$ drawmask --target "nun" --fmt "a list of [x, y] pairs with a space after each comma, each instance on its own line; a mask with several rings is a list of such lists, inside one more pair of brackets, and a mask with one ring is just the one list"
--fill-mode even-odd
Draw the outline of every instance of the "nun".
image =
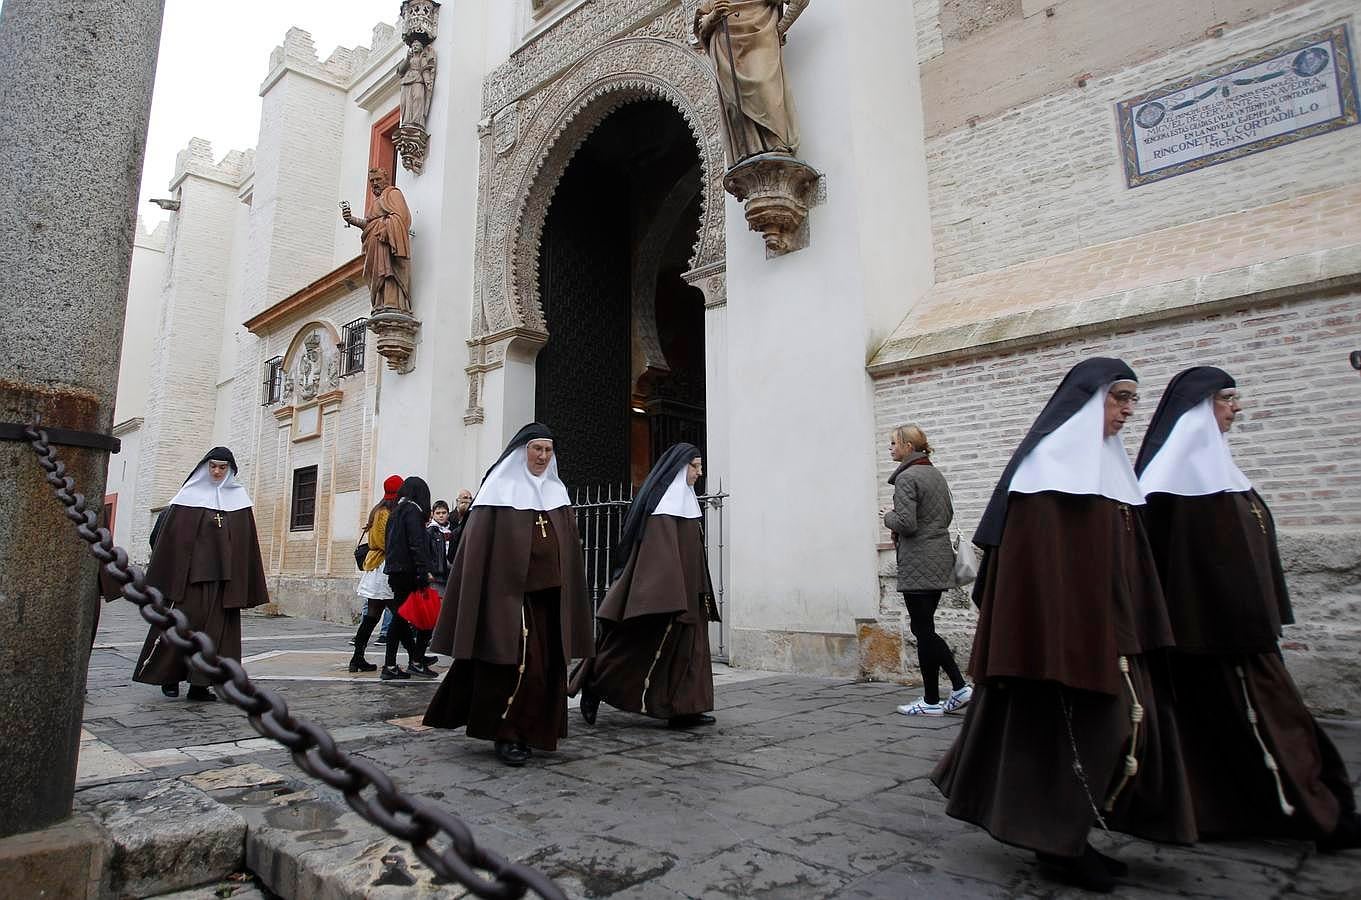
[[1312, 717], [1285, 667], [1278, 645], [1283, 626], [1294, 620], [1278, 549], [1274, 521], [1265, 502], [1235, 463], [1226, 437], [1242, 407], [1235, 380], [1222, 369], [1202, 365], [1176, 375], [1161, 399], [1137, 457], [1136, 470], [1148, 499], [1144, 518], [1166, 596], [1177, 648], [1171, 659], [1180, 733], [1198, 828], [1203, 838], [1283, 837], [1315, 840], [1324, 851], [1361, 847], [1361, 826], [1348, 773], [1335, 747]]
[[1138, 401], [1136, 375], [1122, 360], [1092, 357], [1068, 372], [1005, 468], [972, 541], [984, 550], [974, 596], [980, 610], [971, 662], [976, 687], [961, 732], [931, 777], [947, 799], [946, 814], [985, 828], [998, 841], [1035, 851], [1045, 875], [1094, 891], [1110, 892], [1126, 864], [1095, 850], [1087, 840], [1093, 825], [1159, 841], [1191, 843], [1196, 834], [1172, 715], [1153, 653], [1172, 644], [1172, 633], [1152, 557], [1137, 511], [1144, 499], [1119, 434]]
[[534, 422], [518, 432], [486, 475], [470, 510], [450, 574], [441, 612], [429, 646], [436, 652], [453, 657], [453, 663], [426, 712], [424, 725], [441, 728], [465, 727], [468, 737], [493, 741], [497, 757], [508, 766], [521, 766], [538, 750], [553, 751], [567, 731], [567, 664], [571, 659], [589, 657], [594, 653], [590, 603], [586, 588], [581, 544], [567, 491], [559, 477], [551, 431]]
[[626, 560], [597, 612], [601, 635], [597, 655], [581, 664], [569, 688], [572, 695], [581, 690], [581, 713], [588, 724], [594, 724], [601, 699], [620, 710], [666, 720], [671, 728], [686, 728], [713, 723], [714, 690], [707, 624], [718, 619], [707, 568], [701, 525], [703, 515], [693, 486], [703, 473], [701, 452], [692, 444], [680, 443], [667, 450], [649, 474], [625, 516], [617, 558]]
[[[237, 482], [238, 466], [230, 449], [216, 446], [198, 463], [165, 510], [159, 516], [151, 534], [151, 558], [145, 575], [147, 583], [161, 590], [169, 604], [185, 613], [191, 628], [210, 636], [219, 656], [241, 659], [240, 610], [268, 603], [269, 598], [251, 501], [244, 487]], [[160, 686], [165, 697], [177, 697], [180, 683], [189, 681], [188, 700], [216, 701], [206, 676], [190, 670], [184, 656], [152, 625], [136, 663], [133, 680]]]

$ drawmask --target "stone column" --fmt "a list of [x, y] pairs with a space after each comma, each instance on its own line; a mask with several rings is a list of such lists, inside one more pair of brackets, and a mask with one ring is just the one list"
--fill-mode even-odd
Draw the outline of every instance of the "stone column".
[[[137, 200], [164, 0], [8, 0], [0, 12], [0, 244], [0, 296], [5, 297], [3, 348], [0, 352], [0, 420], [20, 422], [38, 416], [52, 426], [109, 433], [112, 423]], [[20, 443], [0, 443], [0, 664], [0, 836], [39, 829], [70, 815], [96, 596], [96, 563], [50, 494], [30, 449]], [[72, 476], [97, 510], [104, 493], [107, 453], [61, 447]]]

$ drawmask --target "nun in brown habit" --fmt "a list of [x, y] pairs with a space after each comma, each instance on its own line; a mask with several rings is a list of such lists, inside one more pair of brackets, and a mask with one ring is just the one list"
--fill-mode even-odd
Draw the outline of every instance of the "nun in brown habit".
[[1146, 498], [1145, 521], [1167, 599], [1177, 645], [1172, 670], [1182, 747], [1201, 837], [1289, 837], [1315, 840], [1323, 851], [1361, 847], [1361, 828], [1350, 780], [1336, 748], [1311, 716], [1285, 666], [1277, 643], [1283, 626], [1294, 621], [1276, 541], [1276, 527], [1265, 502], [1233, 460], [1226, 436], [1241, 408], [1235, 379], [1217, 367], [1194, 367], [1176, 375], [1164, 393], [1135, 463]]
[[[152, 555], [145, 575], [147, 583], [161, 590], [169, 604], [185, 613], [191, 627], [211, 637], [219, 656], [241, 659], [240, 610], [265, 604], [269, 598], [250, 497], [236, 479], [237, 464], [229, 448], [215, 447], [198, 463], [174, 498], [158, 518], [151, 535]], [[189, 681], [188, 699], [204, 701], [217, 700], [206, 677], [190, 670], [184, 657], [164, 637], [160, 629], [152, 625], [134, 668], [134, 681], [161, 686], [165, 697], [178, 697], [180, 682]]]
[[497, 757], [512, 767], [525, 764], [534, 749], [553, 751], [567, 731], [567, 663], [593, 654], [591, 607], [586, 590], [580, 539], [566, 488], [558, 477], [551, 431], [534, 422], [520, 430], [485, 477], [469, 513], [447, 585], [441, 612], [429, 648], [455, 660], [427, 710], [424, 725], [442, 728], [466, 727], [468, 737], [494, 741]]
[[594, 724], [601, 699], [620, 710], [667, 720], [670, 727], [684, 728], [713, 723], [714, 692], [707, 624], [716, 618], [701, 532], [702, 513], [693, 486], [702, 473], [700, 449], [684, 442], [668, 449], [652, 470], [634, 499], [625, 520], [617, 557], [626, 561], [597, 613], [602, 633], [596, 657], [584, 661], [568, 688], [572, 695], [581, 690], [581, 712], [587, 723]]
[[961, 732], [931, 777], [947, 799], [947, 814], [983, 827], [999, 841], [1035, 851], [1046, 874], [1091, 890], [1109, 892], [1127, 866], [1095, 850], [1087, 841], [1093, 825], [1160, 841], [1190, 843], [1196, 836], [1175, 725], [1157, 650], [1172, 645], [1172, 634], [1151, 553], [1137, 511], [1144, 499], [1118, 434], [1137, 400], [1135, 373], [1121, 360], [1094, 357], [1075, 366], [1060, 384], [1005, 469], [973, 540], [985, 550], [974, 594], [980, 610], [971, 662], [976, 688]]

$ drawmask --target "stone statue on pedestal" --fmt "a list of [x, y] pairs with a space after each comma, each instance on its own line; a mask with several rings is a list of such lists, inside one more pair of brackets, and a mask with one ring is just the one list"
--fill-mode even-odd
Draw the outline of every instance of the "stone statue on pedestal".
[[714, 68], [724, 111], [723, 121], [729, 167], [760, 153], [775, 152], [796, 156], [800, 139], [792, 99], [784, 72], [782, 48], [787, 31], [807, 5], [807, 0], [703, 0], [696, 10], [693, 29], [698, 46], [702, 46]]
[[364, 256], [364, 274], [369, 284], [373, 311], [394, 310], [410, 314], [412, 310], [410, 295], [410, 233], [412, 218], [402, 192], [391, 183], [390, 175], [385, 169], [376, 168], [369, 171], [370, 196], [367, 201], [365, 218], [353, 217], [348, 202], [341, 202], [341, 217], [349, 225], [363, 229], [361, 239]]
[[424, 130], [426, 126], [434, 84], [436, 64], [435, 50], [418, 39], [413, 39], [405, 58], [398, 63], [396, 70], [400, 77], [401, 88], [400, 99], [400, 126], [412, 126]]

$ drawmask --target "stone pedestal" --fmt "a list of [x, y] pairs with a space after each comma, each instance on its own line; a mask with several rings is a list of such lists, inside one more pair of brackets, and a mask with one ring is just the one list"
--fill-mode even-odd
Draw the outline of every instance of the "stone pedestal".
[[400, 155], [403, 167], [417, 175], [422, 172], [425, 161], [429, 138], [427, 132], [419, 126], [413, 125], [401, 125], [393, 133], [393, 145]]
[[[137, 196], [162, 18], [162, 0], [87, 0], [55, 6], [33, 0], [10, 0], [0, 14], [0, 252], [0, 294], [7, 298], [0, 369], [0, 421], [22, 422], [41, 415], [46, 425], [107, 433], [112, 429]], [[50, 493], [30, 449], [19, 443], [0, 444], [0, 652], [0, 836], [36, 830], [70, 815], [86, 674], [96, 603], [96, 563]], [[99, 510], [108, 462], [107, 452], [59, 448], [80, 490]]]
[[820, 175], [815, 169], [798, 159], [785, 153], [768, 152], [745, 159], [729, 169], [724, 178], [724, 188], [745, 205], [745, 214], [749, 227], [763, 235], [768, 259], [808, 246], [806, 222], [808, 210], [814, 200]]
[[391, 309], [385, 309], [371, 315], [367, 326], [376, 336], [376, 352], [386, 359], [389, 369], [405, 373], [411, 370], [410, 358], [414, 351], [417, 335], [422, 324], [411, 314]]

